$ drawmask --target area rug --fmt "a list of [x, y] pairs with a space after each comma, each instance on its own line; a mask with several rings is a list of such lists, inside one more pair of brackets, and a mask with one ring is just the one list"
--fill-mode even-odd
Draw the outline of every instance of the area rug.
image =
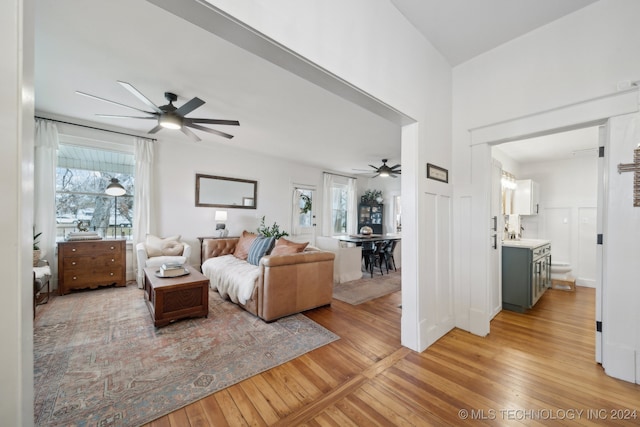
[[387, 274], [381, 275], [374, 272], [373, 279], [368, 272], [364, 274], [362, 279], [352, 281], [338, 284], [334, 284], [333, 298], [346, 302], [352, 305], [358, 305], [391, 293], [401, 290], [401, 275], [400, 270], [396, 271], [391, 271]]
[[34, 360], [35, 424], [41, 426], [65, 425], [84, 426], [136, 426], [150, 421], [224, 388], [334, 341], [339, 337], [301, 314], [290, 316], [271, 323], [266, 323], [232, 303], [222, 300], [214, 290], [209, 293], [209, 317], [182, 320], [161, 328], [154, 327], [144, 300], [144, 292], [133, 285], [119, 288], [106, 288], [76, 293], [54, 298], [40, 309], [34, 325]]

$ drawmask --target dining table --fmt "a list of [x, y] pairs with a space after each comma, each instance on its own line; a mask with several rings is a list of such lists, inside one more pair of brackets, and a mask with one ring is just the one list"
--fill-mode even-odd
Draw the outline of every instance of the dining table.
[[396, 233], [392, 234], [371, 234], [367, 235], [363, 234], [354, 234], [335, 236], [335, 238], [341, 241], [349, 243], [353, 243], [357, 246], [361, 246], [363, 243], [370, 242], [374, 242], [394, 240], [401, 240], [401, 235]]

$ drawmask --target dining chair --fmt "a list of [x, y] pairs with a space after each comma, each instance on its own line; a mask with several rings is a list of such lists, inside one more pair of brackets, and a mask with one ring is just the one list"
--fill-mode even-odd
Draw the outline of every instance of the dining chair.
[[394, 257], [394, 252], [397, 244], [397, 240], [387, 240], [384, 247], [383, 252], [384, 258], [388, 273], [390, 265], [394, 271], [398, 271], [397, 270]]

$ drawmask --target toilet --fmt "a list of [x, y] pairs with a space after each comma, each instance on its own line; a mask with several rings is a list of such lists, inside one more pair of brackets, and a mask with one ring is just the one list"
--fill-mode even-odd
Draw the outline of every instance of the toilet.
[[568, 262], [556, 261], [552, 261], [550, 270], [551, 274], [551, 287], [555, 289], [571, 291], [575, 291], [575, 284], [576, 280], [571, 274], [572, 267]]
[[568, 262], [558, 261], [553, 260], [551, 264], [551, 279], [559, 279], [561, 280], [569, 277], [572, 269], [570, 264]]

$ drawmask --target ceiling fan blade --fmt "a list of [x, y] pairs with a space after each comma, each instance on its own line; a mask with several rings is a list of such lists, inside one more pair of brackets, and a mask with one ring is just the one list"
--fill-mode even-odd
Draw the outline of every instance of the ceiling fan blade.
[[158, 124], [158, 125], [149, 131], [148, 133], [151, 134], [157, 133], [160, 130], [164, 128], [162, 126]]
[[370, 164], [367, 166], [369, 166], [377, 170], [379, 169], [379, 168]]
[[185, 118], [185, 122], [195, 123], [208, 124], [230, 125], [234, 125], [239, 126], [239, 121], [235, 120], [210, 119], [202, 118]]
[[103, 114], [96, 114], [96, 116], [108, 118], [124, 118], [143, 119], [157, 119], [157, 117], [153, 116], [146, 117], [136, 116], [115, 115]]
[[160, 108], [153, 103], [134, 87], [130, 84], [122, 81], [118, 81], [119, 85], [120, 84], [126, 89], [139, 99], [154, 111], [157, 113], [161, 114], [164, 112]]
[[191, 99], [191, 100], [184, 104], [175, 111], [175, 113], [181, 116], [184, 116], [194, 110], [206, 103], [202, 100], [196, 97], [195, 97]]
[[77, 94], [94, 99], [109, 103], [120, 106], [138, 111], [143, 113], [151, 115], [155, 113], [136, 108], [128, 105], [122, 104], [118, 102], [110, 100], [93, 95], [79, 91], [76, 91], [76, 95]]
[[184, 134], [188, 136], [192, 139], [197, 142], [201, 141], [201, 140], [196, 134], [186, 127], [182, 125], [181, 130]]
[[233, 135], [228, 134], [223, 132], [197, 125], [198, 124], [185, 124], [185, 126], [187, 126], [203, 131], [218, 135], [229, 139], [233, 138]]
[[393, 166], [392, 165], [391, 169], [394, 169], [400, 167], [402, 166], [399, 164], [397, 164]]

